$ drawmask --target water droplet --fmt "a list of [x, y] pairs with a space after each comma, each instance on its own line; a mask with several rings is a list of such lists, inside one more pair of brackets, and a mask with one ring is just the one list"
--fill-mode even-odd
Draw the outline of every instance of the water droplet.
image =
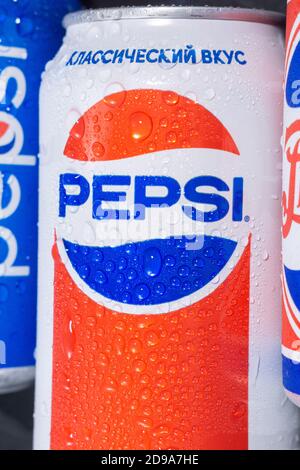
[[125, 346], [125, 342], [123, 336], [117, 334], [114, 340], [114, 347], [117, 355], [121, 356], [124, 352]]
[[103, 145], [99, 142], [94, 142], [93, 147], [92, 145], [92, 150], [93, 154], [96, 159], [99, 159], [104, 156], [105, 152], [105, 149]]
[[130, 118], [130, 124], [131, 134], [132, 138], [136, 141], [143, 141], [149, 137], [152, 132], [153, 127], [153, 123], [151, 117], [147, 114], [143, 112], [137, 112], [133, 114], [132, 114]]
[[147, 333], [145, 338], [147, 346], [156, 346], [158, 344], [159, 340], [159, 339], [158, 335], [154, 332], [151, 332], [151, 331]]
[[82, 265], [78, 270], [78, 272], [79, 276], [83, 279], [87, 279], [89, 277], [90, 273], [90, 269], [89, 265]]
[[126, 374], [122, 374], [120, 378], [120, 383], [122, 387], [127, 387], [131, 385], [132, 380], [130, 375], [125, 373]]
[[87, 324], [88, 326], [93, 328], [96, 324], [96, 319], [94, 317], [90, 316], [87, 319]]
[[94, 263], [98, 263], [103, 261], [103, 255], [102, 251], [98, 250], [93, 250], [92, 255], [92, 260]]
[[170, 91], [165, 91], [167, 92], [162, 92], [163, 99], [166, 104], [171, 105], [169, 106], [176, 105], [179, 101], [179, 97], [177, 93]]
[[212, 258], [214, 256], [215, 252], [213, 248], [209, 247], [210, 248], [205, 249], [204, 254], [204, 256], [208, 258]]
[[130, 303], [132, 298], [131, 294], [128, 292], [124, 292], [122, 295], [122, 302], [126, 303]]
[[127, 267], [128, 263], [126, 258], [122, 257], [119, 259], [118, 268], [120, 270], [125, 270]]
[[151, 419], [150, 418], [142, 417], [137, 419], [137, 424], [143, 428], [149, 429], [150, 428], [153, 426], [153, 423]]
[[269, 260], [269, 254], [266, 250], [263, 254], [263, 260], [265, 261]]
[[190, 291], [191, 289], [191, 285], [190, 283], [186, 281], [187, 282], [183, 282], [182, 286], [182, 290], [185, 291]]
[[95, 282], [99, 283], [101, 285], [105, 284], [107, 281], [107, 277], [105, 273], [102, 271], [100, 270], [96, 272], [95, 278]]
[[133, 280], [137, 278], [137, 273], [134, 269], [130, 269], [127, 273], [127, 276], [128, 280]]
[[168, 127], [168, 120], [166, 118], [162, 118], [160, 121], [160, 127], [164, 128]]
[[149, 153], [150, 152], [155, 152], [157, 147], [156, 148], [156, 144], [154, 142], [150, 142], [148, 146]]
[[117, 283], [122, 285], [123, 284], [125, 283], [125, 276], [121, 273], [117, 275], [116, 280]]
[[173, 256], [169, 255], [168, 257], [167, 255], [164, 261], [165, 265], [168, 267], [174, 267], [176, 263], [176, 259]]
[[178, 275], [181, 277], [185, 277], [189, 276], [190, 272], [190, 268], [187, 266], [181, 266], [178, 270]]
[[175, 132], [168, 132], [166, 136], [167, 143], [171, 144], [175, 144], [177, 141], [177, 136]]
[[111, 121], [113, 118], [113, 114], [110, 112], [108, 112], [104, 114], [104, 120], [109, 121]]
[[121, 84], [117, 83], [112, 83], [106, 88], [105, 93], [106, 97], [104, 99], [105, 104], [109, 106], [109, 107], [116, 108], [121, 107], [125, 101], [126, 97], [126, 92]]
[[194, 261], [193, 263], [194, 267], [201, 268], [203, 268], [205, 264], [204, 260], [200, 257], [197, 257]]
[[165, 284], [161, 283], [156, 283], [154, 286], [154, 290], [156, 294], [161, 295], [165, 294], [166, 288]]
[[205, 99], [209, 100], [210, 101], [214, 99], [216, 95], [216, 93], [214, 89], [212, 88], [208, 88], [205, 92]]
[[138, 300], [142, 301], [148, 298], [150, 294], [150, 291], [147, 285], [145, 284], [140, 284], [136, 286], [135, 290], [135, 294], [138, 299]]
[[115, 263], [112, 261], [108, 261], [105, 266], [105, 271], [109, 273], [111, 273], [115, 271], [116, 267]]
[[146, 363], [144, 361], [140, 360], [135, 360], [137, 361], [134, 361], [133, 365], [133, 369], [137, 372], [139, 373], [143, 372], [146, 368]]
[[71, 136], [75, 139], [79, 140], [82, 139], [85, 133], [85, 123], [83, 118], [77, 120], [71, 131]]
[[162, 260], [160, 251], [156, 248], [148, 248], [144, 253], [144, 270], [146, 274], [150, 277], [155, 277], [159, 275], [161, 271], [162, 264]]
[[179, 288], [181, 284], [180, 285], [180, 280], [178, 278], [174, 277], [172, 278], [171, 279], [171, 286], [174, 288]]
[[137, 354], [141, 352], [142, 348], [142, 343], [138, 339], [134, 339], [130, 341], [129, 345], [129, 349], [133, 354]]
[[71, 320], [66, 319], [65, 322], [63, 330], [64, 334], [63, 335], [63, 339], [62, 344], [63, 350], [69, 361], [72, 358], [75, 347], [75, 335], [73, 327], [73, 324]]

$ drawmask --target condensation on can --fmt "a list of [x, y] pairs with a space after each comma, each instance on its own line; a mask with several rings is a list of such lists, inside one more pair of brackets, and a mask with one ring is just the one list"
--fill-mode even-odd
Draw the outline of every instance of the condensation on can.
[[[41, 449], [290, 449], [299, 447], [299, 416], [295, 407], [285, 399], [281, 384], [280, 329], [280, 229], [282, 88], [284, 53], [281, 15], [251, 10], [202, 8], [153, 8], [148, 7], [90, 11], [66, 17], [67, 32], [65, 43], [44, 76], [41, 94], [41, 253], [37, 393], [36, 397], [35, 448]], [[167, 207], [158, 207], [157, 219], [150, 221], [148, 201], [162, 202], [162, 196]], [[101, 206], [104, 197], [124, 202], [119, 206]], [[135, 218], [139, 204], [146, 201], [146, 212]], [[153, 190], [163, 184], [164, 195]]]

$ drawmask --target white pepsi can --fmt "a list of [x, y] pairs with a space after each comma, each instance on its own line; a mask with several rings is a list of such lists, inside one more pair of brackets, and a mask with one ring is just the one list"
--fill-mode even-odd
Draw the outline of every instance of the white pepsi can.
[[298, 447], [299, 413], [285, 397], [281, 383], [280, 321], [281, 312], [280, 251], [282, 87], [284, 60], [284, 43], [280, 15], [252, 10], [172, 7], [130, 8], [87, 11], [66, 18], [67, 32], [64, 44], [44, 75], [41, 96], [41, 150], [39, 314], [38, 367], [35, 430], [36, 449], [290, 449]]

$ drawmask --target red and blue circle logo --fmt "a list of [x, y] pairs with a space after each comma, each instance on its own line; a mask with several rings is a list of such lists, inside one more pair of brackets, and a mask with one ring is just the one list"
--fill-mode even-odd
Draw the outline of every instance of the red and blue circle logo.
[[131, 313], [163, 313], [196, 302], [214, 290], [234, 268], [245, 248], [241, 242], [241, 231], [245, 231], [244, 204], [244, 180], [239, 173], [239, 151], [228, 130], [210, 111], [189, 99], [174, 92], [148, 89], [125, 91], [108, 96], [90, 108], [75, 124], [71, 130], [64, 152], [59, 182], [59, 215], [57, 227], [60, 254], [68, 270], [79, 287], [92, 299], [119, 311]]

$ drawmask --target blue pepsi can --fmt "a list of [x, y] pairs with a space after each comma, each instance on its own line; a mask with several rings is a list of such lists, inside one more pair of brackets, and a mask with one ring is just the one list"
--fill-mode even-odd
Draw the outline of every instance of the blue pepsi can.
[[61, 44], [63, 35], [62, 18], [66, 13], [80, 8], [79, 0], [0, 0], [0, 7], [0, 394], [22, 389], [32, 381], [34, 375], [36, 332], [38, 227], [38, 100], [41, 75], [47, 61], [53, 57]]

